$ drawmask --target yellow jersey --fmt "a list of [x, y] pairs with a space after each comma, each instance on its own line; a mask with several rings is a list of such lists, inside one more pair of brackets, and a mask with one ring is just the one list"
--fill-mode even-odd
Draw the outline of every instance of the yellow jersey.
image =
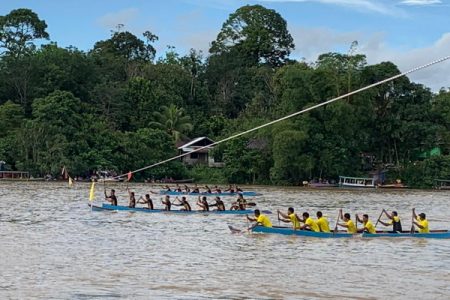
[[294, 229], [296, 228], [300, 228], [300, 224], [295, 214], [293, 213], [288, 215], [290, 220], [291, 220]]
[[375, 234], [376, 232], [375, 226], [373, 224], [369, 219], [366, 224], [364, 226], [365, 230], [368, 230], [366, 231], [372, 234]]
[[347, 225], [347, 232], [352, 234], [357, 233], [357, 230], [355, 225], [352, 220], [348, 220], [348, 221], [344, 223]]
[[310, 217], [309, 217], [305, 220], [305, 224], [308, 225], [311, 230], [311, 231], [318, 232], [320, 231], [319, 227], [314, 220]]
[[424, 220], [419, 219], [421, 218], [417, 218], [417, 222], [423, 227], [422, 229], [420, 228], [418, 229], [419, 233], [429, 233], [429, 229], [428, 220], [424, 219]]
[[318, 225], [321, 232], [330, 232], [329, 224], [328, 220], [324, 217], [320, 217], [316, 222], [317, 226]]
[[393, 217], [388, 223], [389, 225], [393, 225], [394, 222], [400, 222], [400, 218], [397, 216], [393, 216]]
[[266, 216], [262, 214], [260, 214], [256, 221], [256, 222], [261, 224], [262, 226], [267, 227], [272, 227], [272, 224], [269, 218]]

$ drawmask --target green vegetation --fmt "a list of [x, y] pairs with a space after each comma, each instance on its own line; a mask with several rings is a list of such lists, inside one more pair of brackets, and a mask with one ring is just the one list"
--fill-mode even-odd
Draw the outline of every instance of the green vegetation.
[[[285, 20], [277, 12], [258, 5], [240, 7], [225, 21], [207, 56], [193, 49], [183, 57], [171, 46], [165, 54], [156, 53], [154, 44], [159, 38], [148, 30], [140, 38], [127, 31], [114, 31], [109, 39], [98, 41], [88, 53], [74, 48], [59, 48], [56, 42], [42, 43], [49, 38], [46, 22], [29, 9], [17, 9], [0, 18], [0, 160], [6, 161], [8, 169], [30, 171], [36, 176], [47, 174], [57, 175], [63, 165], [75, 176], [87, 176], [95, 170], [114, 170], [122, 174], [177, 155], [176, 142], [186, 137], [194, 138], [204, 136], [218, 140], [400, 73], [396, 65], [390, 61], [368, 66], [364, 54], [355, 54], [356, 42], [351, 45], [348, 54], [324, 53], [313, 63], [298, 62], [288, 57], [295, 46]], [[428, 88], [403, 77], [385, 84], [221, 145], [211, 153], [225, 163], [224, 168], [187, 167], [177, 160], [137, 174], [136, 179], [171, 177], [177, 179], [188, 178], [215, 183], [297, 184], [302, 181], [317, 178], [335, 179], [340, 175], [363, 175], [375, 168], [391, 167], [390, 178], [400, 177], [409, 186], [430, 187], [434, 178], [450, 179], [450, 91], [445, 89], [434, 95]], [[427, 157], [422, 154], [440, 148], [440, 155]]]

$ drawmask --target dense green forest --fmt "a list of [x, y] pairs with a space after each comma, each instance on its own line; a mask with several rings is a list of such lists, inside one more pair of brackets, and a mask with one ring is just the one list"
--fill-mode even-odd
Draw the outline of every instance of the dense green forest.
[[[290, 55], [295, 46], [285, 20], [275, 11], [259, 5], [241, 7], [228, 17], [206, 55], [194, 49], [182, 56], [172, 46], [164, 53], [156, 53], [155, 46], [158, 36], [148, 30], [139, 37], [118, 27], [108, 39], [97, 41], [89, 51], [80, 51], [76, 47], [62, 48], [49, 38], [46, 22], [30, 9], [16, 9], [0, 18], [0, 161], [6, 161], [5, 169], [29, 171], [36, 176], [59, 173], [62, 166], [66, 166], [72, 176], [86, 176], [97, 170], [114, 170], [122, 174], [177, 155], [176, 141], [204, 136], [218, 140], [400, 73], [398, 67], [390, 61], [368, 66], [364, 54], [355, 54], [356, 40], [346, 53], [324, 53], [311, 63], [293, 60]], [[391, 180], [400, 177], [407, 184], [418, 187], [430, 187], [434, 178], [450, 179], [450, 91], [444, 88], [436, 94], [426, 87], [402, 77], [396, 80], [215, 147], [213, 155], [225, 163], [224, 168], [186, 167], [178, 160], [138, 173], [135, 178], [194, 178], [198, 181], [273, 184], [294, 184], [315, 178], [336, 178], [340, 175], [364, 175], [372, 169], [388, 168]], [[430, 156], [430, 150], [440, 148], [440, 155]]]

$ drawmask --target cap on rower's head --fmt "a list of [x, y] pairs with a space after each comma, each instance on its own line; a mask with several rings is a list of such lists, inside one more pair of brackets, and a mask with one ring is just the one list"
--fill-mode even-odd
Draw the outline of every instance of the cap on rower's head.
[[398, 215], [397, 211], [392, 211], [392, 213], [394, 216], [398, 216]]
[[302, 214], [304, 218], [309, 218], [309, 213], [307, 212], [305, 212]]
[[111, 189], [111, 192], [114, 193], [116, 191], [113, 189]]
[[149, 194], [145, 194], [146, 199], [147, 198], [150, 198], [150, 195]]
[[293, 207], [289, 207], [288, 210], [288, 212], [293, 213], [294, 213], [294, 208]]
[[321, 218], [322, 216], [322, 212], [320, 211], [319, 210], [316, 214], [318, 218]]
[[420, 218], [425, 219], [426, 219], [426, 214], [424, 213], [420, 213], [419, 216]]
[[260, 214], [260, 210], [259, 209], [255, 209], [254, 214], [256, 215], [254, 216], [259, 216]]
[[350, 214], [349, 213], [345, 213], [344, 216], [344, 218], [349, 219], [350, 219]]

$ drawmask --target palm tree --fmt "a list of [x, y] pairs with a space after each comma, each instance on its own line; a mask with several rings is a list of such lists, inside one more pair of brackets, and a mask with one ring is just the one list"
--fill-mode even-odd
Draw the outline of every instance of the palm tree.
[[184, 109], [176, 107], [173, 103], [168, 106], [162, 106], [161, 112], [155, 112], [153, 113], [155, 120], [148, 125], [165, 130], [174, 138], [175, 142], [179, 141], [183, 134], [192, 130], [193, 126], [190, 122], [189, 116], [184, 116]]

